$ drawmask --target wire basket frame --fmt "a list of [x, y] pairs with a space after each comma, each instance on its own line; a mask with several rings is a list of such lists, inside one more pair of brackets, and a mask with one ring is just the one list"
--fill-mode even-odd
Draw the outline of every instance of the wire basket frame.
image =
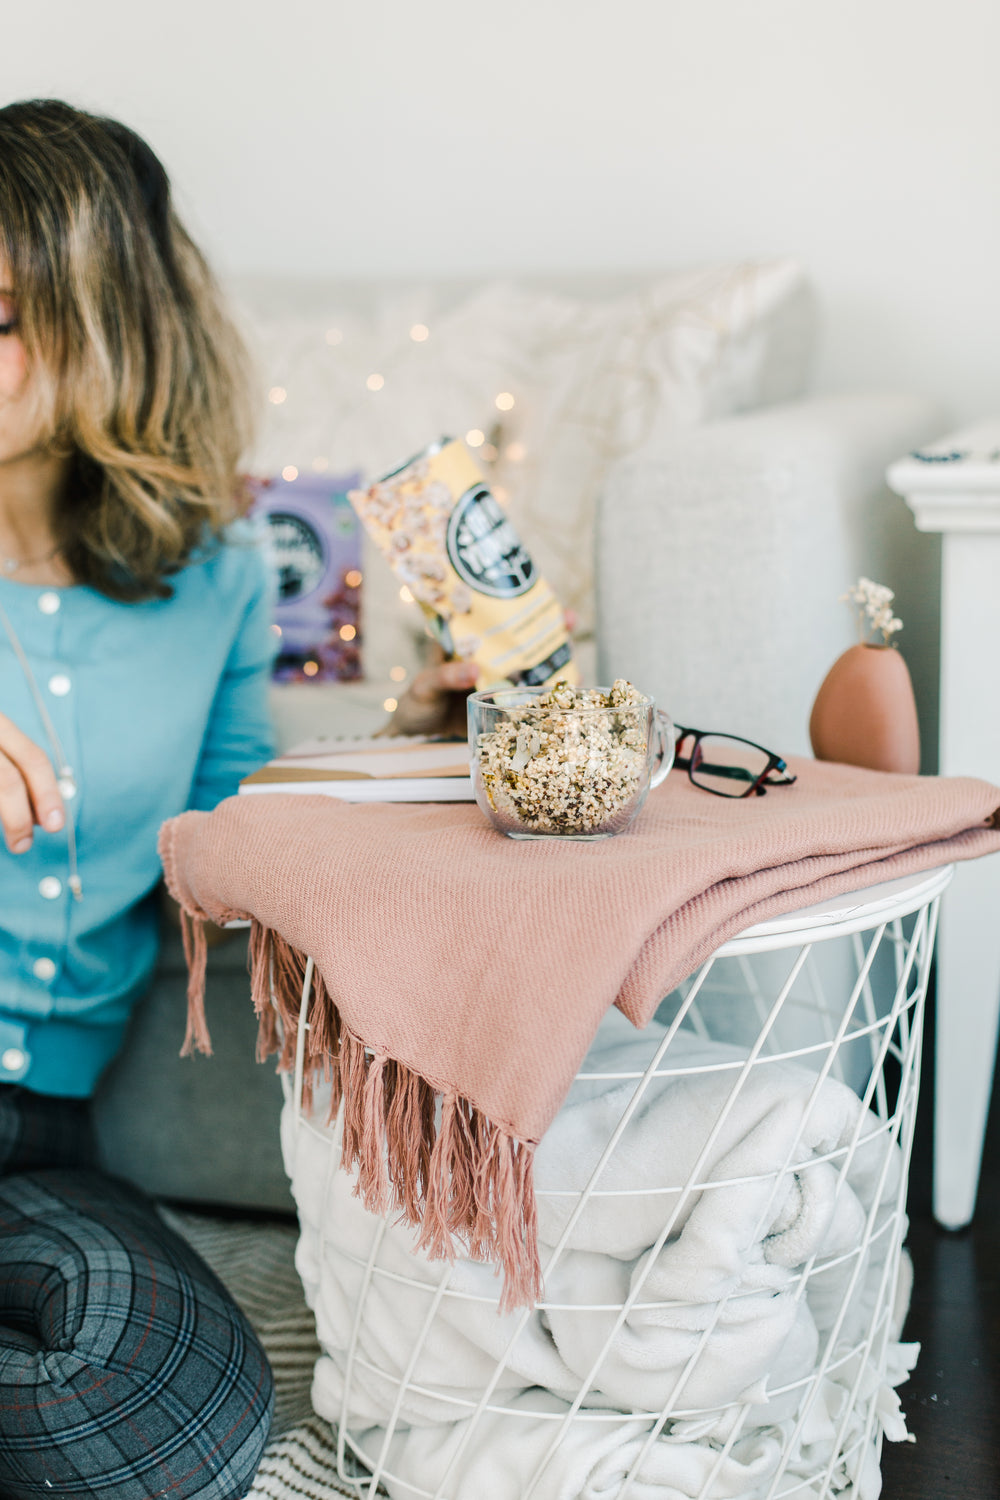
[[[945, 868], [755, 928], [722, 947], [659, 1009], [655, 1024], [607, 1052], [591, 1051], [573, 1087], [582, 1100], [615, 1098], [607, 1134], [581, 1153], [572, 1182], [539, 1170], [554, 1127], [539, 1148], [537, 1177], [545, 1297], [533, 1307], [498, 1316], [499, 1286], [482, 1266], [429, 1262], [412, 1250], [412, 1232], [362, 1209], [340, 1167], [340, 1118], [327, 1125], [321, 1090], [311, 1111], [303, 1110], [303, 1068], [314, 965], [306, 963], [294, 1073], [284, 1078], [283, 1150], [303, 1224], [298, 1261], [325, 1351], [314, 1384], [314, 1405], [337, 1426], [338, 1476], [364, 1496], [386, 1493], [415, 1500], [545, 1500], [572, 1495], [760, 1500], [878, 1495], [882, 1437], [906, 1434], [892, 1390], [909, 1368], [898, 1336], [908, 1297], [905, 1202], [919, 1083], [923, 1011]], [[673, 1285], [662, 1266], [683, 1253], [699, 1216], [741, 1245], [739, 1266], [706, 1297], [697, 1256]], [[590, 1225], [647, 1226], [642, 1250], [588, 1282]], [[678, 1156], [668, 1129], [659, 1161], [650, 1136], [660, 1122], [680, 1121], [686, 1149]], [[748, 1350], [759, 1376], [742, 1390], [737, 1373]], [[654, 1162], [638, 1184], [627, 1173], [638, 1160]], [[770, 1324], [777, 1329], [774, 1359], [767, 1357]], [[829, 1223], [814, 1225], [818, 1203]]]

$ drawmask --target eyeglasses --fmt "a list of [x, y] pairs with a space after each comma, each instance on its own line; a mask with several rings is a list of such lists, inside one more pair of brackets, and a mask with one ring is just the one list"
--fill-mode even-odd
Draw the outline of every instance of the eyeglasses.
[[789, 785], [795, 782], [796, 776], [788, 773], [786, 763], [782, 758], [751, 741], [738, 737], [676, 726], [676, 751], [680, 752], [686, 741], [692, 742], [686, 755], [675, 753], [674, 766], [687, 770], [691, 783], [716, 795], [733, 798], [745, 798], [752, 795], [763, 796], [768, 787]]

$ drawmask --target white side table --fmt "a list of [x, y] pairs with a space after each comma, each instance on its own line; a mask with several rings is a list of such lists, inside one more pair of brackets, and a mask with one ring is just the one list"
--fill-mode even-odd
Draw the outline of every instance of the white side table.
[[[939, 900], [953, 873], [949, 865], [853, 892], [751, 926], [721, 947], [665, 1003], [660, 1026], [633, 1034], [627, 1050], [585, 1062], [577, 1080], [599, 1091], [613, 1085], [620, 1103], [600, 1113], [608, 1138], [580, 1136], [588, 1167], [562, 1171], [536, 1192], [548, 1211], [541, 1260], [550, 1298], [498, 1324], [495, 1277], [414, 1254], [394, 1208], [379, 1216], [344, 1211], [352, 1186], [340, 1171], [343, 1115], [331, 1124], [321, 1083], [312, 1110], [303, 1107], [304, 1046], [314, 962], [305, 965], [294, 1074], [284, 1074], [283, 1149], [303, 1224], [298, 1257], [325, 1350], [312, 1387], [317, 1412], [337, 1424], [337, 1469], [323, 1474], [374, 1500], [382, 1479], [421, 1500], [453, 1500], [474, 1493], [491, 1454], [507, 1453], [504, 1479], [479, 1491], [531, 1500], [605, 1487], [582, 1482], [599, 1450], [607, 1493], [679, 1493], [668, 1481], [684, 1463], [701, 1498], [737, 1490], [718, 1477], [735, 1439], [774, 1446], [751, 1485], [766, 1500], [836, 1500], [861, 1472], [875, 1485], [892, 1386], [903, 1378], [896, 1323], [909, 1161], [919, 1084], [923, 1005]], [[776, 1311], [779, 1297], [800, 1303], [811, 1331], [778, 1336], [766, 1388], [783, 1416], [760, 1415], [758, 1384], [732, 1399], [723, 1370], [736, 1349], [768, 1341], [760, 1326], [762, 1304]], [[643, 1224], [650, 1247], [623, 1278], [592, 1271], [604, 1260], [593, 1224], [611, 1219]], [[670, 1081], [684, 1084], [692, 1134], [682, 1152], [668, 1138], [653, 1159], [641, 1153]], [[845, 1054], [857, 1047], [868, 1057], [862, 1108], [852, 1126], [836, 1125], [842, 1106], [828, 1116], [828, 1085], [844, 1078]], [[452, 1433], [417, 1460], [404, 1433], [429, 1400]], [[766, 1262], [762, 1246], [780, 1207], [798, 1222], [791, 1259]], [[811, 966], [820, 950], [843, 947], [853, 970], [843, 983], [825, 988]], [[590, 1330], [564, 1366], [548, 1319]], [[687, 1233], [693, 1233], [692, 1266], [672, 1273], [665, 1268]], [[655, 1372], [655, 1390], [645, 1378], [627, 1397], [619, 1383], [624, 1360], [633, 1371]], [[547, 1391], [541, 1348], [551, 1349], [562, 1400]], [[893, 980], [891, 1005], [877, 1007], [872, 977]], [[613, 1466], [604, 1434], [629, 1422]], [[683, 1422], [706, 1442], [700, 1457], [674, 1426]], [[746, 1035], [733, 1037], [734, 997]], [[826, 1237], [841, 1211], [844, 1237]], [[787, 961], [775, 969], [758, 962], [778, 953]]]
[[[1000, 782], [1000, 706], [995, 655], [1000, 647], [1000, 419], [956, 433], [890, 466], [888, 485], [908, 502], [919, 530], [942, 533], [940, 772], [949, 775], [972, 775]], [[961, 864], [941, 906], [938, 952], [934, 1152], [934, 1214], [943, 1226], [957, 1229], [972, 1220], [993, 1077], [1000, 1009], [1000, 858]]]

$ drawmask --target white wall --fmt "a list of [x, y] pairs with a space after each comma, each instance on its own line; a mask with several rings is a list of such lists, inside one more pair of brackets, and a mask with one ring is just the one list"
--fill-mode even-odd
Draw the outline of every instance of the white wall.
[[819, 386], [891, 385], [935, 394], [962, 420], [1000, 409], [1000, 128], [996, 62], [1000, 52], [1000, 6], [993, 0], [540, 0], [175, 0], [154, 7], [135, 0], [24, 0], [5, 10], [0, 37], [0, 99], [47, 93], [123, 117], [148, 136], [175, 178], [179, 200], [217, 262], [233, 270], [420, 274], [514, 270], [643, 268], [792, 252], [813, 272], [826, 320]]

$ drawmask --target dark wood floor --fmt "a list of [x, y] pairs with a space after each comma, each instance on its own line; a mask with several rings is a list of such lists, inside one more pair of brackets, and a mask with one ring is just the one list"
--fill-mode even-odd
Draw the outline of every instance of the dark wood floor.
[[[911, 1224], [909, 1244], [914, 1263], [914, 1294], [904, 1337], [922, 1342], [918, 1368], [899, 1392], [915, 1444], [887, 1444], [883, 1451], [883, 1500], [1000, 1500], [1000, 1087], [995, 1086], [976, 1215], [970, 1228], [954, 1234], [937, 1228], [931, 1214], [931, 1165], [932, 1047], [928, 1047], [910, 1183], [909, 1208]], [[928, 1018], [928, 1044], [933, 1037], [933, 1016]]]

